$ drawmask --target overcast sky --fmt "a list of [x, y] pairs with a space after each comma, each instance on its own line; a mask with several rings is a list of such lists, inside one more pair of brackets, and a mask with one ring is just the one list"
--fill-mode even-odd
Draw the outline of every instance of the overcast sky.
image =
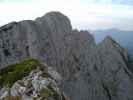
[[133, 30], [133, 0], [0, 0], [0, 25], [3, 25], [8, 23], [12, 21], [17, 21], [29, 19], [34, 19], [37, 17], [42, 16], [46, 13], [50, 11], [59, 11], [68, 16], [69, 17], [74, 28], [83, 29], [93, 29], [93, 30], [97, 29], [116, 28], [123, 30]]

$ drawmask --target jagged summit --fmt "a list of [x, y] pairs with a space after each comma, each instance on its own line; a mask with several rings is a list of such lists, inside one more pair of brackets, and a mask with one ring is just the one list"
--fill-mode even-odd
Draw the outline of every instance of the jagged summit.
[[111, 44], [115, 43], [113, 44], [119, 44], [110, 36], [106, 36], [103, 41], [104, 42], [109, 43], [113, 43]]
[[41, 17], [36, 19], [35, 21], [29, 20], [22, 21], [12, 25], [11, 24], [12, 28], [6, 27], [11, 25], [5, 25], [3, 29], [9, 30], [4, 32], [4, 30], [0, 31], [0, 68], [10, 64], [16, 63], [28, 58], [35, 58], [42, 62], [46, 62], [50, 66], [57, 70], [63, 78], [60, 85], [61, 89], [69, 96], [71, 100], [132, 100], [133, 96], [133, 92], [132, 72], [130, 71], [131, 65], [129, 70], [129, 62], [128, 53], [117, 43], [110, 37], [105, 38], [100, 44], [96, 45], [94, 38], [89, 32], [83, 31], [73, 30], [71, 24], [70, 20], [64, 15], [58, 12], [51, 12]]
[[120, 51], [118, 52], [123, 52], [124, 53], [125, 51], [126, 55], [128, 55], [127, 50], [124, 48], [120, 46], [120, 44], [115, 41], [111, 36], [108, 36], [104, 38], [104, 39], [98, 46], [104, 47], [105, 49], [105, 47], [111, 50], [112, 49]]

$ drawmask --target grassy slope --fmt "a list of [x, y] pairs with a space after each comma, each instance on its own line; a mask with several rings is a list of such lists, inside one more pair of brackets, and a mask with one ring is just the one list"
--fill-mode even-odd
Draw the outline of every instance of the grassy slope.
[[29, 59], [27, 60], [26, 60], [18, 64], [16, 64], [10, 65], [5, 68], [1, 70], [0, 71], [0, 86], [2, 86], [11, 87], [15, 81], [16, 82], [18, 80], [19, 80], [28, 75], [32, 70], [38, 68], [36, 67], [40, 65], [39, 61], [38, 61], [34, 59]]

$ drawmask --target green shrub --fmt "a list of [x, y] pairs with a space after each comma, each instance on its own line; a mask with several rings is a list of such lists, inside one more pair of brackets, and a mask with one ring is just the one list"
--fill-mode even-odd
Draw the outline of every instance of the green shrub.
[[29, 59], [27, 60], [26, 60], [22, 62], [16, 64], [10, 65], [1, 70], [0, 71], [0, 85], [3, 86], [11, 87], [15, 81], [16, 82], [18, 80], [19, 80], [28, 75], [32, 70], [37, 68], [39, 65], [40, 67], [40, 65], [39, 61], [38, 61], [34, 59]]

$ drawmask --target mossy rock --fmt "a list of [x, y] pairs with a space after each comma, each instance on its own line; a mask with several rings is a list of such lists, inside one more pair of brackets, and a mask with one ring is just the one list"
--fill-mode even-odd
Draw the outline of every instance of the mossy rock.
[[17, 80], [21, 80], [22, 78], [26, 76], [33, 70], [40, 66], [41, 66], [41, 65], [38, 60], [32, 59], [28, 59], [24, 61], [16, 64], [10, 65], [1, 70], [0, 71], [0, 86], [9, 87], [11, 87]]
[[46, 98], [50, 97], [54, 95], [53, 91], [47, 88], [43, 88], [45, 89], [42, 89], [40, 93], [41, 97]]
[[48, 87], [41, 90], [40, 95], [42, 98], [43, 96], [43, 99], [53, 98], [55, 100], [60, 100], [59, 96], [60, 97], [59, 95], [61, 95], [56, 92], [58, 91], [56, 91], [50, 86], [48, 86]]
[[21, 97], [19, 96], [14, 97], [12, 96], [8, 96], [3, 100], [21, 100]]

